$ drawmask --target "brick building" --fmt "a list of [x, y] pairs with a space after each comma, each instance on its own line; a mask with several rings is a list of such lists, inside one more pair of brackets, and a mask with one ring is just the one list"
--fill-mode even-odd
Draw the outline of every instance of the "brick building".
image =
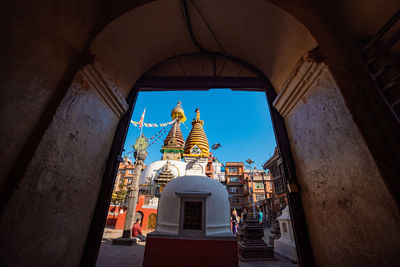
[[273, 156], [269, 159], [263, 165], [264, 170], [268, 170], [268, 172], [272, 178], [273, 192], [271, 207], [272, 212], [274, 217], [277, 211], [278, 212], [282, 210], [288, 204], [283, 174], [282, 167], [282, 160], [280, 157], [278, 148], [276, 146]]
[[[133, 162], [128, 157], [124, 157], [124, 161], [120, 163], [116, 178], [114, 185], [113, 194], [121, 189], [122, 189], [126, 190], [128, 185], [132, 182], [135, 166]], [[142, 166], [142, 171], [146, 168], [146, 164]], [[139, 185], [142, 192], [143, 186], [143, 185]], [[121, 182], [125, 186], [121, 187], [120, 186]]]
[[227, 162], [225, 166], [225, 172], [226, 184], [229, 195], [229, 199], [231, 207], [231, 210], [236, 209], [239, 215], [244, 209], [242, 209], [248, 205], [247, 200], [248, 190], [247, 183], [245, 183], [244, 174], [244, 162]]
[[[249, 188], [249, 193], [253, 190], [253, 194], [248, 194], [246, 202], [248, 211], [252, 212], [252, 196], [254, 201], [256, 209], [261, 208], [264, 213], [268, 212], [268, 204], [273, 194], [273, 185], [271, 176], [262, 170], [245, 170], [244, 173], [245, 183], [247, 183], [247, 188]], [[251, 181], [251, 175], [253, 171], [253, 184]]]

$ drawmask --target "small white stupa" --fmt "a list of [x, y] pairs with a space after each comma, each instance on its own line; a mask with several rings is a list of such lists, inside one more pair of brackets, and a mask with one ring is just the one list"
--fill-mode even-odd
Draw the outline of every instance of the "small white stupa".
[[296, 245], [295, 243], [293, 231], [289, 209], [288, 205], [282, 210], [282, 215], [277, 218], [280, 227], [281, 237], [274, 241], [274, 247], [275, 251], [284, 256], [292, 260], [297, 262], [298, 260], [296, 249]]

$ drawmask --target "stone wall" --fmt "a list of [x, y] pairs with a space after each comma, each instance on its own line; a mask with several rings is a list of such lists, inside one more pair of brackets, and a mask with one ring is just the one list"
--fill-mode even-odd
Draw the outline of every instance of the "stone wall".
[[[0, 178], [2, 204], [7, 204], [0, 220], [0, 265], [39, 265], [43, 266], [66, 265], [71, 266], [78, 265], [85, 241], [102, 176], [105, 162], [118, 120], [118, 110], [112, 109], [113, 101], [107, 102], [100, 91], [94, 91], [92, 87], [75, 75], [80, 68], [90, 62], [89, 49], [96, 35], [111, 21], [134, 7], [148, 1], [40, 1], [22, 0], [18, 1], [2, 1], [0, 10], [3, 40], [0, 44], [1, 57], [0, 80]], [[342, 46], [352, 47], [354, 40], [373, 34], [394, 11], [397, 1], [391, 0], [382, 5], [378, 0], [360, 1], [322, 1], [320, 7], [305, 1], [272, 1], [296, 17], [313, 33], [326, 56], [341, 91], [337, 87], [328, 73], [323, 73], [320, 78], [305, 94], [303, 99], [289, 110], [286, 119], [299, 177], [315, 257], [318, 264], [346, 263], [357, 265], [382, 261], [381, 266], [394, 260], [394, 251], [399, 251], [398, 243], [392, 243], [398, 237], [399, 219], [398, 212], [386, 188], [364, 141], [364, 137], [376, 161], [387, 170], [394, 169], [385, 178], [396, 177], [396, 157], [400, 151], [393, 140], [399, 137], [382, 138], [383, 134], [393, 133], [382, 114], [371, 120], [364, 114], [375, 108], [360, 97], [362, 90], [355, 90], [357, 82], [362, 89], [368, 81], [362, 74], [354, 81], [345, 64], [346, 55]], [[234, 55], [250, 63], [261, 60], [260, 54], [242, 44], [241, 50]], [[250, 42], [281, 62], [280, 42], [273, 41], [276, 50], [268, 50], [258, 42]], [[147, 61], [161, 46], [155, 43], [155, 50], [142, 55], [149, 67], [153, 66]], [[362, 133], [361, 137], [341, 96], [342, 94]], [[174, 43], [171, 54], [178, 55], [182, 44]], [[159, 32], [150, 32], [161, 39], [166, 30], [158, 27]], [[371, 125], [381, 125], [366, 139]], [[222, 28], [216, 33], [223, 35], [226, 29]], [[214, 20], [222, 21], [218, 13]], [[128, 83], [127, 90], [133, 85], [133, 81]], [[383, 140], [387, 141], [387, 146], [381, 146]], [[261, 62], [267, 67], [271, 62]], [[287, 45], [288, 39], [280, 39]], [[131, 54], [122, 56], [134, 58]]]
[[4, 212], [0, 222], [0, 238], [2, 242], [0, 246], [0, 265], [5, 266], [78, 266], [91, 221], [93, 211], [96, 203], [107, 158], [119, 118], [102, 98], [98, 91], [89, 84], [80, 72], [76, 77], [50, 125], [43, 137], [28, 168]]
[[400, 217], [393, 199], [390, 194], [364, 141], [349, 112], [334, 80], [326, 66], [305, 60], [295, 71], [287, 85], [286, 93], [278, 95], [275, 105], [284, 116], [295, 162], [309, 232], [316, 264], [318, 266], [394, 266], [398, 261], [398, 251], [400, 251]]

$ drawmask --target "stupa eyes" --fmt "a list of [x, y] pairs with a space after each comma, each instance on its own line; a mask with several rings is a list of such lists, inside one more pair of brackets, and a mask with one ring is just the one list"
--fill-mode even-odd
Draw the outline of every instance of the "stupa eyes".
[[192, 154], [200, 155], [201, 154], [201, 150], [197, 145], [193, 147], [191, 151], [191, 155]]

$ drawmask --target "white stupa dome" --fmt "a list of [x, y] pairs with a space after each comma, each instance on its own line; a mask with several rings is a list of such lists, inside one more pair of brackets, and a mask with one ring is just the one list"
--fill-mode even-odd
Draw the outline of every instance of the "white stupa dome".
[[230, 205], [227, 190], [221, 183], [213, 179], [203, 176], [182, 176], [172, 180], [166, 185], [161, 194], [158, 217], [157, 232], [163, 234], [178, 235], [181, 210], [181, 199], [182, 195], [194, 195], [199, 194], [208, 195], [205, 199], [205, 236], [231, 236], [230, 227]]

